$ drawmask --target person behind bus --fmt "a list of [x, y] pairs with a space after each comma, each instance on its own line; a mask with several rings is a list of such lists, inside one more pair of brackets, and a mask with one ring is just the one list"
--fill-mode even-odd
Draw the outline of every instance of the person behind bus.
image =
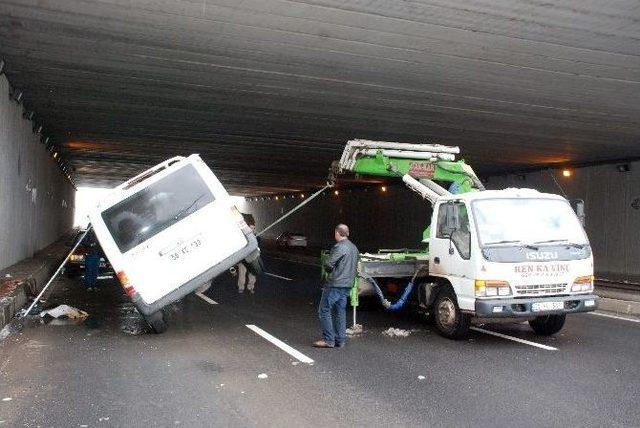
[[98, 291], [98, 284], [97, 280], [99, 274], [100, 262], [102, 255], [102, 251], [94, 236], [90, 236], [86, 238], [89, 240], [88, 251], [85, 256], [84, 262], [85, 266], [84, 283], [87, 291]]
[[[249, 291], [250, 294], [254, 294], [256, 281], [257, 279], [255, 275], [248, 270], [246, 265], [241, 262], [236, 267], [236, 271], [238, 276], [237, 281], [238, 290], [239, 294], [244, 293], [245, 289]], [[255, 234], [255, 223], [247, 223]], [[256, 237], [260, 245], [260, 238]]]

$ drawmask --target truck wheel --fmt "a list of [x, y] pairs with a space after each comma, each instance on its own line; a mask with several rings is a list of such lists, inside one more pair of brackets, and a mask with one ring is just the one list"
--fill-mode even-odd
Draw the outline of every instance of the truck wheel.
[[154, 333], [158, 334], [162, 334], [167, 330], [168, 326], [163, 314], [162, 309], [152, 314], [144, 317], [146, 321], [152, 329]]
[[549, 336], [554, 334], [560, 331], [563, 327], [565, 323], [566, 317], [565, 313], [558, 315], [549, 315], [536, 317], [535, 319], [529, 321], [529, 323], [534, 332], [540, 335]]
[[442, 336], [452, 339], [460, 339], [467, 335], [469, 329], [471, 320], [469, 315], [461, 312], [458, 306], [455, 294], [451, 288], [447, 287], [443, 287], [438, 293], [433, 306], [434, 321], [438, 330]]

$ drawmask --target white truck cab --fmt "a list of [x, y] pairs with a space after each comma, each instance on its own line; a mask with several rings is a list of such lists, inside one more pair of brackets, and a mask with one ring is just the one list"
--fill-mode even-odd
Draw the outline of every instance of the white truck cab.
[[[506, 189], [442, 196], [435, 202], [430, 231], [429, 246], [429, 275], [454, 292], [455, 302], [450, 296], [433, 296], [433, 310], [438, 327], [453, 336], [458, 336], [457, 329], [464, 330], [468, 324], [467, 315], [483, 318], [531, 318], [533, 329], [542, 334], [553, 334], [561, 328], [564, 321], [564, 314], [596, 309], [597, 296], [593, 295], [593, 259], [588, 239], [579, 220], [567, 200], [557, 195], [543, 193], [530, 189]], [[553, 320], [554, 328], [542, 324], [548, 324]]]

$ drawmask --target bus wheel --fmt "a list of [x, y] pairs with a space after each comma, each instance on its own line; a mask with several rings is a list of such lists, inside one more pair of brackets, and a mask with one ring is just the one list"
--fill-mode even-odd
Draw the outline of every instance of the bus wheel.
[[146, 316], [145, 315], [145, 319], [152, 329], [154, 333], [158, 334], [162, 334], [167, 330], [168, 326], [163, 313], [162, 310], [160, 310], [150, 315]]

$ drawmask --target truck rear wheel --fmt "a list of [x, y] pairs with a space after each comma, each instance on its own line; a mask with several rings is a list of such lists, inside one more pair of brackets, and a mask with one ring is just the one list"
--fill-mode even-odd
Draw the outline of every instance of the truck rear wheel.
[[152, 314], [144, 317], [146, 321], [152, 329], [154, 333], [159, 334], [163, 333], [167, 330], [168, 326], [163, 313], [162, 310], [160, 310]]
[[534, 332], [540, 335], [549, 336], [554, 334], [560, 331], [563, 327], [565, 323], [566, 317], [565, 313], [558, 315], [549, 315], [536, 317], [535, 319], [529, 321], [529, 323]]
[[433, 314], [435, 323], [438, 330], [442, 336], [452, 339], [460, 339], [467, 335], [469, 329], [471, 320], [469, 315], [462, 312], [458, 306], [455, 294], [449, 286], [441, 288], [435, 300], [433, 308]]

